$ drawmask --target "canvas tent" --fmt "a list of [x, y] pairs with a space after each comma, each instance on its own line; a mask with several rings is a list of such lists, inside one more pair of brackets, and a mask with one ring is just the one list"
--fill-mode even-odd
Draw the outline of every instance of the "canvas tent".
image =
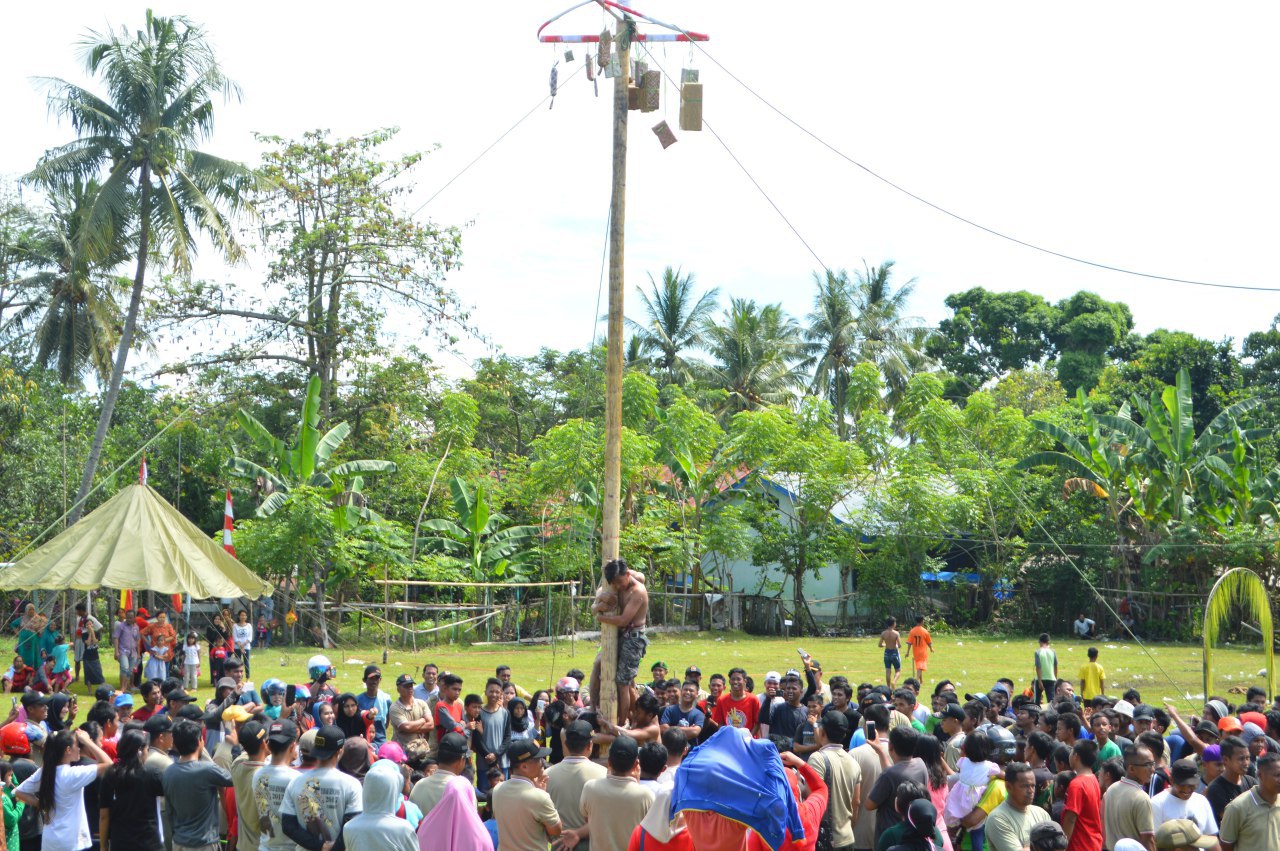
[[245, 596], [254, 599], [271, 592], [271, 584], [261, 579], [164, 500], [146, 484], [129, 485], [70, 528], [0, 572], [0, 589], [68, 590], [129, 589], [188, 595], [193, 599]]

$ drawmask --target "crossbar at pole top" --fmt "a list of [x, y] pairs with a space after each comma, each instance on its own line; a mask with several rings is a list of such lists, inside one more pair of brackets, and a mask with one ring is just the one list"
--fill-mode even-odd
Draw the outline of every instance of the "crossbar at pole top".
[[709, 35], [685, 30], [677, 26], [660, 21], [612, 0], [585, 0], [574, 5], [543, 23], [537, 31], [540, 43], [599, 43], [600, 34], [586, 35], [543, 35], [543, 31], [551, 24], [567, 14], [585, 5], [596, 4], [613, 14], [610, 10], [615, 9], [649, 23], [673, 31], [669, 33], [658, 33], [652, 34], [636, 33], [632, 39], [637, 42], [695, 42], [710, 41]]

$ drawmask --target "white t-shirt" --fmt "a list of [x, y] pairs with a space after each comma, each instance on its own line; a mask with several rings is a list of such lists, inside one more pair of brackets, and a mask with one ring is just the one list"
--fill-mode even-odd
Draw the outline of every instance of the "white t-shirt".
[[188, 644], [183, 644], [184, 662], [185, 666], [192, 667], [199, 667], [202, 657], [201, 646], [198, 643], [194, 645]]
[[1086, 618], [1082, 620], [1077, 620], [1073, 622], [1074, 631], [1078, 635], [1083, 636], [1093, 630], [1096, 624], [1094, 620]]
[[1189, 819], [1194, 822], [1202, 835], [1217, 836], [1219, 832], [1219, 826], [1214, 816], [1210, 803], [1204, 795], [1197, 793], [1192, 794], [1186, 801], [1173, 796], [1168, 788], [1152, 798], [1154, 823], [1157, 828], [1165, 822], [1175, 819]]
[[254, 629], [252, 624], [243, 624], [235, 623], [232, 628], [233, 640], [237, 649], [246, 648], [252, 648]]
[[280, 812], [290, 783], [299, 776], [300, 772], [286, 766], [269, 765], [260, 768], [254, 775], [253, 788], [259, 813], [270, 813], [271, 832], [261, 832], [258, 851], [295, 851], [296, 845], [283, 831]]
[[362, 785], [356, 779], [334, 768], [318, 768], [305, 772], [300, 772], [289, 784], [280, 808], [280, 815], [295, 815], [304, 828], [312, 829], [311, 825], [318, 823], [324, 829], [322, 834], [328, 840], [334, 840], [340, 835], [346, 816], [362, 811], [363, 803]]
[[[75, 766], [66, 764], [57, 766], [54, 801], [53, 818], [43, 826], [42, 848], [52, 851], [80, 851], [91, 847], [93, 842], [84, 805], [83, 790], [98, 777], [97, 765]], [[39, 769], [16, 788], [18, 792], [35, 796], [39, 789], [43, 769]]]

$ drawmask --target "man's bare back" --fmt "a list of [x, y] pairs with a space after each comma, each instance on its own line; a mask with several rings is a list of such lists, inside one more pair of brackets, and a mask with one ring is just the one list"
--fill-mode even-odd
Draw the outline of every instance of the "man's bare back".
[[630, 630], [642, 629], [646, 625], [649, 600], [647, 588], [642, 580], [637, 580], [618, 592], [618, 601], [620, 612], [620, 618], [619, 629]]
[[900, 647], [901, 637], [899, 632], [894, 628], [891, 627], [884, 630], [881, 635], [880, 645], [886, 649], [897, 649]]

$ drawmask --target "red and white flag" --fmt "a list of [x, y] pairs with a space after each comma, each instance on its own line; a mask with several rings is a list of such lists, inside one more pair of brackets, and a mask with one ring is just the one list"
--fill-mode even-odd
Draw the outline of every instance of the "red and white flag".
[[229, 487], [226, 492], [225, 508], [224, 513], [223, 544], [224, 549], [234, 557], [236, 553], [232, 539], [232, 535], [234, 520], [232, 496]]
[[139, 483], [143, 485], [147, 485], [148, 476], [148, 472], [145, 453], [144, 453], [141, 460], [139, 472]]

